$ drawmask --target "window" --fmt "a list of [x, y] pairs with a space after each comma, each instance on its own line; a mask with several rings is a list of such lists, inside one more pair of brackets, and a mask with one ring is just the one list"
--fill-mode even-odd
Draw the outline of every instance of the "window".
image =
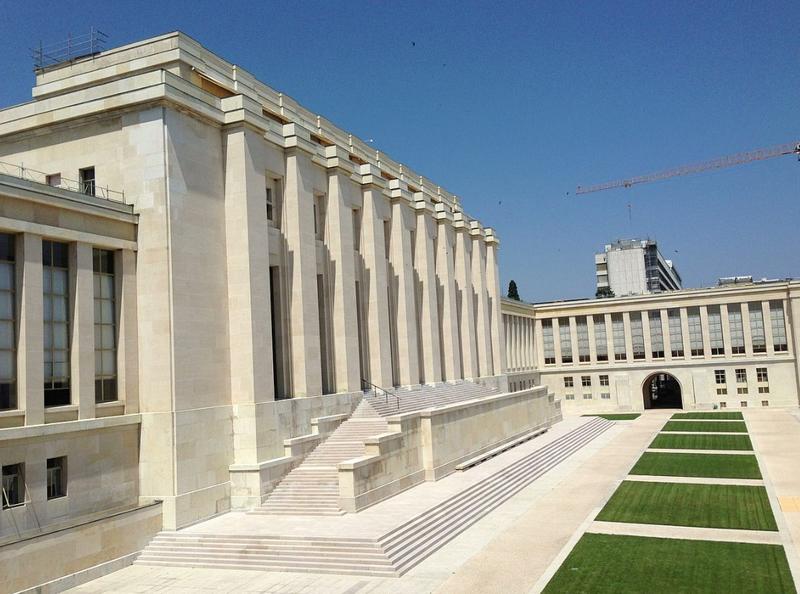
[[591, 400], [592, 398], [592, 394], [590, 393], [587, 393], [583, 394], [583, 399], [586, 400]]
[[714, 372], [715, 376], [715, 380], [716, 384], [726, 384], [726, 374], [725, 370], [715, 370]]
[[645, 358], [645, 344], [643, 330], [643, 322], [641, 312], [634, 312], [630, 314], [630, 321], [633, 355], [634, 360], [640, 360]]
[[42, 241], [43, 270], [44, 366], [44, 407], [66, 405], [70, 404], [69, 297], [69, 283], [68, 244], [49, 241]]
[[626, 359], [624, 321], [622, 314], [612, 314], [612, 333], [614, 350], [615, 360], [619, 361], [623, 361]]
[[742, 395], [748, 394], [748, 389], [745, 385], [744, 387], [737, 387], [737, 394]]
[[267, 177], [266, 181], [265, 196], [265, 206], [267, 219], [273, 227], [280, 228], [281, 222], [281, 196], [280, 192], [281, 188], [279, 179], [276, 179]]
[[565, 394], [565, 400], [574, 400], [574, 394]]
[[266, 188], [266, 195], [265, 199], [267, 220], [271, 222], [274, 220], [274, 202], [273, 191], [272, 187], [268, 186]]
[[591, 376], [587, 375], [583, 375], [585, 376], [581, 376], [581, 381], [582, 387], [591, 387], [592, 383], [591, 382]]
[[758, 393], [761, 394], [766, 394], [770, 392], [770, 390], [769, 386], [759, 386], [758, 389]]
[[745, 354], [745, 349], [743, 327], [741, 304], [732, 304], [728, 306], [728, 314], [731, 339], [731, 349], [733, 354]]
[[698, 307], [697, 307], [687, 309], [688, 326], [691, 354], [693, 356], [704, 356], [704, 351], [702, 331], [700, 312]]
[[542, 323], [543, 351], [545, 364], [555, 364], [554, 335], [553, 333], [552, 320], [543, 320]]
[[315, 236], [317, 240], [324, 240], [324, 235], [326, 211], [326, 204], [325, 195], [316, 195], [314, 201], [314, 222]]
[[561, 353], [561, 363], [572, 363], [573, 359], [572, 354], [572, 347], [570, 330], [569, 319], [567, 318], [561, 318], [558, 320], [559, 326], [559, 330]]
[[585, 316], [576, 318], [576, 328], [579, 356], [579, 362], [590, 362], [590, 350], [588, 329], [587, 320]]
[[770, 301], [769, 305], [770, 309], [770, 320], [772, 331], [774, 352], [786, 352], [788, 348], [783, 307], [782, 301]]
[[760, 382], [768, 382], [768, 371], [766, 367], [758, 367], [757, 369], [756, 367], [757, 381]]
[[46, 175], [46, 184], [53, 187], [59, 187], [61, 184], [61, 173], [56, 173], [54, 174], [50, 174]]
[[17, 408], [16, 380], [16, 356], [15, 351], [16, 343], [15, 322], [16, 304], [15, 295], [15, 236], [8, 234], [0, 234], [0, 410], [11, 410]]
[[2, 466], [2, 508], [6, 509], [13, 506], [24, 504], [24, 464], [18, 463], [16, 464], [6, 465]]
[[609, 376], [607, 375], [600, 375], [599, 378], [599, 385], [602, 386], [609, 386]]
[[724, 355], [724, 339], [721, 314], [719, 306], [712, 306], [707, 308], [709, 329], [710, 347], [712, 355]]
[[569, 376], [567, 376], [563, 378], [565, 388], [569, 388], [574, 386], [574, 384], [573, 377]]
[[92, 196], [95, 196], [95, 167], [87, 167], [79, 170], [80, 191], [84, 194]]
[[727, 403], [725, 402], [720, 402], [719, 405], [720, 408], [727, 408]]
[[735, 375], [737, 384], [738, 383], [745, 383], [747, 382], [747, 378], [746, 369], [741, 368], [735, 370]]
[[648, 314], [649, 321], [651, 345], [652, 357], [657, 359], [660, 358], [664, 358], [664, 348], [663, 331], [660, 311], [650, 311]]
[[767, 400], [762, 400], [761, 403], [762, 407], [766, 407], [769, 406], [769, 401]]
[[66, 457], [58, 457], [56, 458], [51, 458], [47, 460], [47, 499], [53, 499], [65, 496], [67, 493], [67, 461]]
[[748, 405], [747, 401], [741, 401], [740, 403], [740, 407], [744, 408], [748, 406]]
[[600, 398], [606, 400], [610, 400], [611, 397], [610, 393], [606, 392], [604, 392], [600, 394]]
[[683, 357], [684, 355], [681, 321], [680, 311], [677, 309], [672, 309], [668, 311], [668, 322], [671, 352], [672, 357]]
[[608, 361], [608, 348], [607, 335], [605, 323], [605, 319], [603, 315], [595, 315], [593, 318], [594, 329], [595, 333], [596, 353], [597, 361]]
[[356, 209], [352, 211], [353, 225], [353, 246], [355, 251], [360, 250], [361, 238], [361, 209]]
[[754, 353], [766, 353], [766, 342], [764, 325], [763, 312], [760, 302], [754, 302], [748, 304], [751, 333], [751, 339]]
[[727, 388], [725, 387], [721, 387], [723, 388], [717, 388], [716, 391], [717, 395], [726, 395], [727, 393]]
[[116, 343], [114, 251], [95, 249], [93, 253], [94, 283], [94, 323], [95, 345], [95, 399], [97, 403], [117, 400]]

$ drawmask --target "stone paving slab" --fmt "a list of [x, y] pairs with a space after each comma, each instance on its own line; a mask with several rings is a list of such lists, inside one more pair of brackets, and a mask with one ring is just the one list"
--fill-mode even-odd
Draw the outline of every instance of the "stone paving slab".
[[724, 529], [677, 526], [614, 522], [599, 521], [595, 520], [590, 525], [587, 532], [607, 534], [697, 540], [752, 543], [757, 544], [783, 544], [779, 533], [772, 531]]
[[652, 482], [676, 483], [699, 484], [725, 485], [764, 486], [764, 481], [760, 479], [712, 478], [708, 477], [687, 477], [667, 475], [629, 475], [624, 479], [627, 481]]

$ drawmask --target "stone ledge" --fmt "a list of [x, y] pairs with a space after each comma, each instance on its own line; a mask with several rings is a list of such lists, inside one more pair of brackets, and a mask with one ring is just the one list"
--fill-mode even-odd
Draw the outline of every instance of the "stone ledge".
[[141, 421], [141, 414], [134, 414], [87, 419], [18, 427], [0, 429], [0, 441], [59, 435], [81, 431], [97, 430], [134, 425], [139, 425]]

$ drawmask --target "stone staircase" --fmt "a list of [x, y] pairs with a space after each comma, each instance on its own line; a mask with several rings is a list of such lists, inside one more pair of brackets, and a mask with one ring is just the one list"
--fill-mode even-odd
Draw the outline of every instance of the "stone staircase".
[[263, 536], [247, 535], [200, 534], [191, 532], [162, 532], [152, 541], [134, 563], [142, 565], [154, 565], [284, 571], [298, 571], [376, 576], [398, 576], [404, 573], [585, 445], [615, 423], [599, 418], [590, 421], [428, 509], [377, 538], [360, 538], [356, 535], [345, 538], [301, 537], [286, 535]]
[[378, 414], [382, 416], [390, 416], [474, 399], [500, 393], [497, 389], [488, 387], [468, 381], [464, 381], [456, 383], [445, 383], [433, 386], [423, 386], [409, 389], [399, 388], [392, 391], [396, 396], [370, 393], [365, 395], [364, 399], [369, 402]]
[[365, 455], [364, 440], [369, 437], [387, 432], [388, 426], [386, 420], [373, 409], [369, 402], [362, 400], [350, 418], [339, 426], [328, 438], [314, 449], [298, 467], [289, 472], [268, 496], [262, 505], [247, 513], [256, 514], [300, 515], [305, 516], [340, 515], [345, 513], [339, 506], [339, 489], [337, 469], [338, 463]]

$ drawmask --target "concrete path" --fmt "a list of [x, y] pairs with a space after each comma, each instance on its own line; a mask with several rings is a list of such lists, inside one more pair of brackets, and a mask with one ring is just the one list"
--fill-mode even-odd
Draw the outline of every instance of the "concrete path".
[[764, 486], [764, 481], [760, 479], [752, 479], [695, 477], [668, 476], [654, 475], [629, 475], [624, 479], [628, 481], [674, 483], [722, 485]]
[[663, 449], [649, 448], [644, 451], [651, 453], [669, 453], [692, 454], [721, 454], [744, 455], [755, 455], [754, 451], [748, 450], [713, 450], [691, 449], [679, 449], [667, 448]]
[[586, 532], [604, 534], [638, 536], [679, 539], [750, 543], [759, 544], [783, 544], [779, 532], [769, 531], [707, 528], [615, 522], [593, 521]]

